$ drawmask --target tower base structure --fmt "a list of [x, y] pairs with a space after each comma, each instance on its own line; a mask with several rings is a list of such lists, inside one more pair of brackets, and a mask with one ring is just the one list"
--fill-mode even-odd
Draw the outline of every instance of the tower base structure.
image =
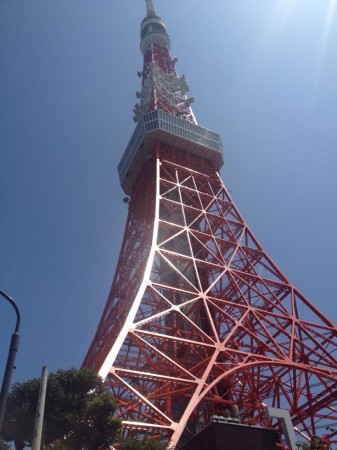
[[218, 173], [210, 163], [202, 157], [156, 140], [134, 185], [129, 204], [129, 214], [118, 266], [107, 304], [95, 337], [84, 364], [95, 369], [103, 376], [112, 396], [118, 400], [120, 416], [127, 436], [145, 434], [169, 438], [175, 447], [182, 435], [191, 436], [211, 422], [211, 417], [237, 405], [244, 425], [271, 427], [273, 422], [265, 416], [267, 406], [289, 410], [299, 440], [306, 440], [337, 423], [337, 330], [334, 324], [299, 292], [264, 251], [235, 206]]

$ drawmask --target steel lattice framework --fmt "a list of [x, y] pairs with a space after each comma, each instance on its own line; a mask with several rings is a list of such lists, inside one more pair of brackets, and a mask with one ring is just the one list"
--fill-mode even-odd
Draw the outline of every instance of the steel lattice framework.
[[130, 195], [129, 214], [117, 269], [109, 297], [96, 334], [83, 365], [96, 369], [104, 377], [109, 390], [119, 403], [119, 411], [126, 433], [139, 432], [168, 437], [175, 446], [183, 434], [194, 433], [209, 422], [212, 415], [219, 415], [237, 405], [243, 424], [271, 425], [265, 414], [266, 405], [289, 410], [296, 430], [304, 440], [337, 422], [337, 327], [294, 287], [261, 247], [231, 199], [218, 173], [221, 146], [216, 134], [197, 125], [185, 95], [187, 90], [178, 76], [170, 56], [161, 21], [154, 13], [152, 2], [148, 2], [148, 16], [143, 22], [145, 30], [141, 40], [148, 39], [148, 23], [158, 25], [156, 32], [164, 35], [157, 39], [155, 34], [144, 52], [143, 87], [135, 132], [120, 165], [121, 180], [125, 190]]

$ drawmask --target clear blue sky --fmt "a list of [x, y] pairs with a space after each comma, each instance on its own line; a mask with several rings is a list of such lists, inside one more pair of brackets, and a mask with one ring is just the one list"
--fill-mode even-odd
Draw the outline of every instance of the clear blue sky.
[[[59, 368], [79, 367], [92, 339], [110, 288], [120, 248], [127, 211], [118, 179], [116, 167], [134, 128], [132, 109], [141, 83], [135, 72], [142, 69], [142, 58], [139, 49], [139, 25], [145, 14], [145, 0], [1, 0], [0, 7], [0, 218], [0, 288], [15, 298], [22, 313], [21, 343], [13, 382], [40, 375], [43, 364], [53, 371]], [[225, 160], [222, 176], [241, 212], [261, 243], [284, 272], [325, 314], [337, 322], [337, 206], [336, 202], [337, 184], [337, 0], [155, 0], [156, 11], [166, 22], [172, 40], [172, 55], [179, 58], [178, 69], [187, 79], [196, 102], [192, 105], [199, 123], [220, 133], [224, 142]], [[15, 317], [11, 307], [0, 298], [0, 370], [2, 375]]]

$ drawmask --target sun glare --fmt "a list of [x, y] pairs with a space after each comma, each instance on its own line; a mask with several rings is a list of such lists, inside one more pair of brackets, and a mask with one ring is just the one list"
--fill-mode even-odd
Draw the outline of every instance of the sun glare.
[[324, 27], [320, 44], [319, 59], [321, 64], [322, 64], [324, 59], [327, 47], [329, 41], [329, 37], [332, 26], [334, 20], [337, 7], [337, 0], [329, 0], [325, 19]]
[[315, 106], [320, 84], [322, 72], [326, 57], [327, 50], [329, 43], [331, 33], [333, 24], [336, 17], [337, 4], [337, 0], [328, 0], [327, 8], [321, 36], [318, 47], [317, 61], [314, 79], [314, 84], [311, 108], [312, 110]]
[[298, 30], [298, 34], [302, 30], [311, 35], [317, 38], [311, 42], [313, 59], [312, 76], [312, 101], [315, 102], [320, 83], [322, 79], [322, 71], [326, 62], [327, 52], [331, 44], [331, 36], [335, 31], [337, 24], [337, 0], [274, 0], [272, 6], [258, 40], [255, 48], [254, 65], [250, 73], [257, 73], [263, 69], [264, 61], [268, 61], [268, 55], [272, 53], [280, 41], [284, 40], [288, 34], [287, 27], [290, 26], [289, 30], [294, 30], [294, 25]]
[[258, 55], [261, 56], [270, 48], [272, 48], [275, 42], [278, 39], [296, 6], [299, 0], [277, 0], [270, 15], [268, 22], [268, 26], [264, 32], [259, 46]]

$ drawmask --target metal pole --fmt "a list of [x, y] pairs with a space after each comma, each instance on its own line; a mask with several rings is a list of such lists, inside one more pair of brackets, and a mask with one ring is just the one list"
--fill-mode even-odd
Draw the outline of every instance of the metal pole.
[[5, 411], [11, 380], [13, 369], [15, 365], [15, 360], [16, 354], [18, 350], [19, 344], [20, 313], [15, 301], [0, 289], [0, 295], [6, 299], [14, 308], [17, 316], [16, 323], [15, 331], [12, 336], [10, 344], [8, 357], [4, 374], [3, 379], [0, 396], [0, 436], [1, 434]]
[[282, 408], [267, 407], [265, 413], [268, 418], [276, 418], [281, 420], [282, 424], [283, 432], [285, 439], [291, 450], [296, 450], [295, 446], [297, 447], [295, 434], [289, 410], [281, 409]]
[[48, 374], [48, 369], [45, 365], [42, 370], [41, 380], [36, 413], [35, 420], [33, 436], [32, 443], [32, 450], [40, 450], [42, 434], [44, 413], [47, 384]]

